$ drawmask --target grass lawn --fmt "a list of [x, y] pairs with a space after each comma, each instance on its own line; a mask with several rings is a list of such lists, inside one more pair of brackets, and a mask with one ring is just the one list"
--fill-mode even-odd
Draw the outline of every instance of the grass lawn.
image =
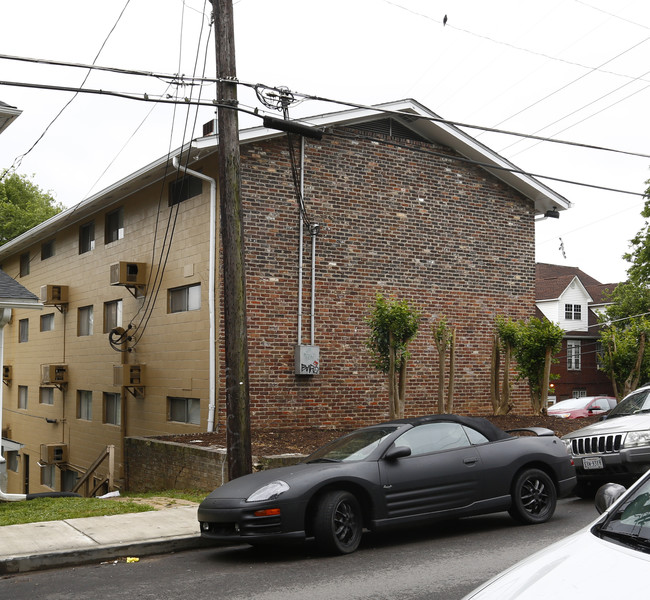
[[86, 517], [105, 516], [155, 510], [152, 506], [137, 500], [156, 497], [174, 498], [200, 502], [207, 495], [205, 492], [191, 491], [164, 490], [164, 491], [124, 495], [118, 500], [114, 498], [107, 499], [66, 497], [56, 498], [41, 498], [12, 502], [0, 502], [0, 526]]

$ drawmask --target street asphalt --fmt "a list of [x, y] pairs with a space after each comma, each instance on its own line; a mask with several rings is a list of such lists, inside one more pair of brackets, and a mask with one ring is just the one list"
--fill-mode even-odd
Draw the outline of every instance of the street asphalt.
[[152, 511], [109, 516], [93, 517], [5, 526], [0, 527], [0, 576], [58, 567], [108, 561], [135, 559], [148, 555], [161, 554], [211, 545], [200, 537], [196, 506], [183, 506]]

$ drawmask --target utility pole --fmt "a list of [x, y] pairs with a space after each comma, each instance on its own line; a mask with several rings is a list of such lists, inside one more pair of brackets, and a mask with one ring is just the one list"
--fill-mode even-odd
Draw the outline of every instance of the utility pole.
[[223, 243], [224, 317], [226, 375], [227, 444], [229, 480], [252, 472], [246, 305], [246, 294], [243, 213], [241, 195], [240, 153], [238, 133], [237, 94], [233, 13], [232, 0], [211, 0], [214, 14], [216, 51], [218, 119], [218, 154], [222, 245]]

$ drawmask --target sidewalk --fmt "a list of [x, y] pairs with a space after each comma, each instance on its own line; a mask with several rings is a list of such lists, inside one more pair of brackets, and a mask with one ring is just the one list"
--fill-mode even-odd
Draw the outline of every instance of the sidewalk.
[[113, 560], [129, 557], [139, 557], [207, 546], [212, 545], [200, 538], [196, 506], [185, 506], [153, 511], [110, 516], [94, 517], [5, 526], [0, 527], [0, 576], [57, 567]]

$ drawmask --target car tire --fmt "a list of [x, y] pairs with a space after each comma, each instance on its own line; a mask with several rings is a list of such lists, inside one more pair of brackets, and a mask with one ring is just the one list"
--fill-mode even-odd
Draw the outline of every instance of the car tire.
[[515, 478], [512, 488], [512, 503], [508, 513], [515, 519], [526, 524], [535, 524], [545, 522], [551, 518], [555, 510], [557, 502], [557, 494], [555, 486], [551, 478], [543, 470], [532, 468], [521, 471]]
[[354, 495], [348, 492], [340, 490], [326, 492], [320, 499], [317, 505], [313, 525], [314, 535], [318, 548], [323, 552], [330, 554], [346, 554], [354, 552], [358, 547], [362, 536], [363, 524], [361, 509], [358, 501]]

